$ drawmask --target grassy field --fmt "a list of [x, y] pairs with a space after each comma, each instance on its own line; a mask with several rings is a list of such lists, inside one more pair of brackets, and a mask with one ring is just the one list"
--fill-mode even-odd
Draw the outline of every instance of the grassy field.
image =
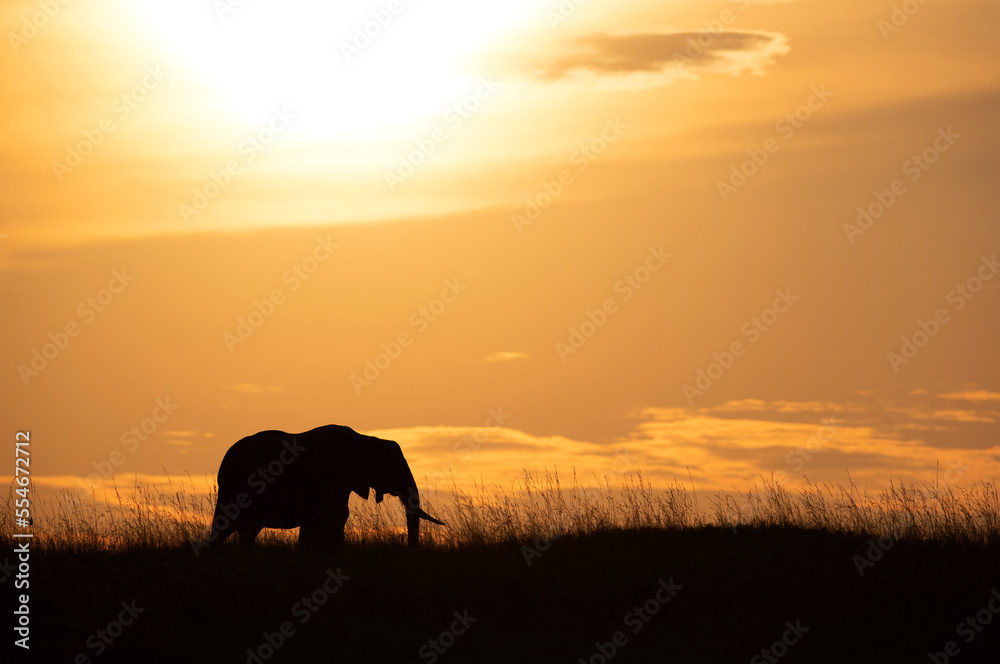
[[[196, 556], [190, 540], [206, 537], [213, 497], [193, 495], [182, 482], [164, 492], [140, 486], [114, 492], [110, 504], [100, 504], [69, 494], [37, 511], [31, 566], [32, 662], [579, 662], [1000, 662], [1000, 501], [995, 483], [960, 489], [892, 486], [871, 496], [852, 486], [812, 486], [793, 492], [768, 481], [748, 492], [700, 498], [711, 506], [700, 510], [694, 492], [679, 485], [655, 490], [636, 475], [621, 486], [584, 490], [573, 479], [564, 488], [556, 475], [526, 475], [515, 491], [487, 488], [428, 497], [428, 511], [449, 523], [449, 527], [425, 526], [420, 550], [401, 545], [402, 511], [398, 504], [353, 502], [348, 543], [342, 550], [300, 550], [287, 532], [268, 532], [253, 551], [232, 544]], [[12, 549], [11, 504], [0, 533]]]

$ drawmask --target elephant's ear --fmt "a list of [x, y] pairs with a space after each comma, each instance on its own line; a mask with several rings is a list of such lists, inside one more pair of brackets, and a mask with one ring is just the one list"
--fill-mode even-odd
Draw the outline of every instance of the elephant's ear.
[[364, 486], [366, 487], [356, 487], [352, 491], [365, 500], [369, 500], [370, 491], [370, 487]]

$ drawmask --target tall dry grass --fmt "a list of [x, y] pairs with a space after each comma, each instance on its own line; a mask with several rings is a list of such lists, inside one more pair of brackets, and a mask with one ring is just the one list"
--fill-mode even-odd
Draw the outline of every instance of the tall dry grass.
[[[853, 485], [811, 484], [795, 491], [763, 477], [759, 484], [744, 491], [714, 493], [702, 507], [695, 491], [679, 483], [656, 489], [639, 473], [621, 478], [618, 486], [584, 487], [574, 474], [568, 486], [563, 486], [557, 472], [525, 473], [512, 488], [477, 483], [470, 492], [456, 488], [424, 494], [424, 509], [450, 524], [447, 528], [425, 524], [421, 540], [433, 546], [459, 547], [581, 535], [626, 529], [678, 529], [708, 527], [781, 527], [970, 544], [996, 542], [1000, 537], [1000, 496], [995, 482], [984, 482], [965, 487], [906, 486], [895, 483], [873, 493]], [[208, 536], [216, 494], [198, 492], [191, 478], [157, 488], [135, 482], [125, 490], [115, 484], [100, 496], [64, 490], [57, 499], [34, 505], [35, 547], [82, 551], [181, 546]], [[347, 539], [358, 543], [399, 542], [406, 526], [398, 502], [388, 497], [381, 505], [352, 497]], [[13, 486], [0, 522], [0, 536], [9, 541], [14, 530]], [[264, 531], [262, 543], [293, 543], [296, 531]]]

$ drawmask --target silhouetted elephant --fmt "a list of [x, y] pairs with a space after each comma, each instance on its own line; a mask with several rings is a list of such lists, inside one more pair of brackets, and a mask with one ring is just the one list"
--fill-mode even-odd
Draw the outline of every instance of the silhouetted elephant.
[[399, 446], [396, 442], [359, 434], [347, 426], [327, 425], [301, 434], [291, 434], [280, 431], [265, 431], [243, 438], [230, 447], [222, 461], [218, 475], [218, 498], [212, 525], [211, 543], [222, 542], [233, 532], [238, 532], [241, 542], [252, 543], [262, 528], [300, 528], [299, 539], [301, 544], [343, 543], [345, 524], [349, 516], [348, 499], [352, 491], [367, 500], [372, 487], [379, 503], [385, 493], [399, 497], [405, 509], [409, 544], [415, 547], [419, 542], [419, 523], [421, 519], [445, 525], [422, 510], [416, 483]]

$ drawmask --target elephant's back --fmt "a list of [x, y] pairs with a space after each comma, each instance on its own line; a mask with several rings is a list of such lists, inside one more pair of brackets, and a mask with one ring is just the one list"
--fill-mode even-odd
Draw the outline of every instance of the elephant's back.
[[231, 445], [224, 456], [220, 466], [220, 473], [238, 468], [242, 468], [251, 463], [257, 463], [272, 452], [280, 449], [284, 441], [291, 440], [293, 434], [275, 430], [266, 430], [243, 438]]
[[326, 464], [322, 462], [340, 447], [354, 445], [368, 437], [358, 433], [349, 427], [338, 425], [327, 425], [302, 433], [292, 433], [276, 430], [265, 430], [240, 439], [228, 449], [221, 462], [218, 477], [220, 489], [245, 485], [248, 476], [262, 469], [267, 470], [269, 465], [276, 464], [290, 476], [313, 472], [321, 472]]

